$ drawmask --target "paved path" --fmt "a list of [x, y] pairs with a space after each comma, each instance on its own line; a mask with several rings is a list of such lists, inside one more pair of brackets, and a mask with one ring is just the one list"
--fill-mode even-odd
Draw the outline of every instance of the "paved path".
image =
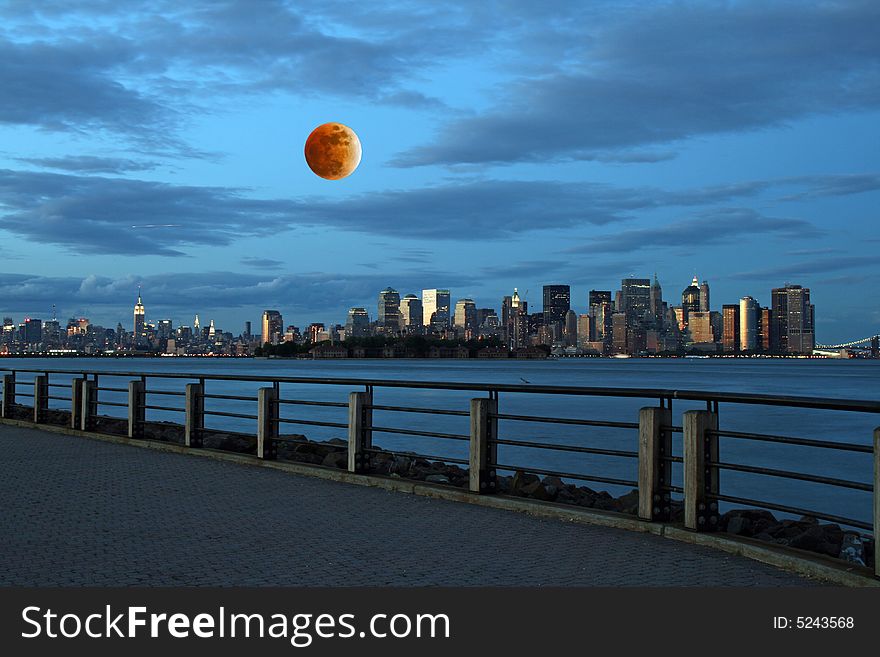
[[647, 534], [531, 517], [523, 514], [340, 483], [237, 464], [0, 425], [0, 585], [72, 586], [265, 585], [314, 586], [420, 586], [431, 585], [620, 586], [630, 585], [767, 586], [809, 585], [811, 581], [751, 560]]

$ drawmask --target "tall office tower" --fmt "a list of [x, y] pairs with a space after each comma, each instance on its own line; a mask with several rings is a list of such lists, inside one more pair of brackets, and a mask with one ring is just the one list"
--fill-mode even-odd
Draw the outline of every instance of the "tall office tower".
[[596, 310], [591, 327], [593, 334], [591, 339], [604, 342], [610, 344], [612, 333], [612, 320], [614, 312], [612, 303], [609, 301], [604, 301], [597, 305]]
[[570, 286], [566, 285], [545, 285], [543, 288], [543, 317], [544, 325], [549, 327], [553, 333], [554, 338], [558, 339], [562, 336], [566, 315], [571, 306], [570, 301]]
[[250, 340], [252, 335], [252, 325], [250, 321], [246, 321], [243, 336], [244, 340]]
[[712, 328], [714, 341], [719, 343], [722, 341], [723, 333], [723, 320], [722, 313], [717, 311], [710, 311], [710, 320]]
[[710, 290], [708, 282], [704, 280], [700, 286], [700, 312], [710, 312]]
[[352, 307], [348, 312], [345, 328], [345, 339], [361, 337], [367, 337], [370, 333], [370, 318], [365, 308], [361, 307]]
[[141, 291], [139, 286], [137, 301], [134, 307], [134, 318], [133, 339], [134, 345], [142, 345], [146, 342], [145, 323], [145, 309], [141, 297]]
[[626, 353], [627, 349], [627, 317], [625, 313], [621, 312], [617, 312], [612, 314], [612, 340], [614, 353]]
[[378, 294], [377, 332], [388, 334], [395, 334], [399, 332], [401, 323], [400, 302], [400, 296], [398, 292], [391, 287], [387, 287]]
[[42, 341], [42, 320], [34, 318], [25, 318], [23, 325], [22, 340], [25, 345], [39, 345]]
[[757, 334], [758, 314], [759, 306], [756, 300], [750, 296], [741, 298], [739, 315], [740, 329], [739, 349], [742, 351], [753, 351], [757, 350]]
[[488, 317], [493, 316], [497, 317], [495, 310], [491, 308], [477, 308], [476, 313], [476, 320], [478, 328], [482, 328], [484, 325]]
[[208, 332], [207, 331], [208, 338], [213, 340], [216, 336], [217, 331], [213, 319], [211, 319], [209, 323]]
[[199, 315], [195, 314], [192, 331], [193, 335], [197, 337], [200, 335], [201, 331]]
[[622, 279], [620, 294], [620, 303], [616, 310], [623, 313], [627, 316], [627, 326], [631, 327], [651, 313], [651, 283], [649, 279], [634, 278]]
[[401, 301], [400, 306], [400, 310], [402, 326], [408, 333], [421, 333], [423, 326], [423, 309], [422, 302], [415, 294], [407, 294]]
[[60, 325], [56, 318], [42, 323], [42, 340], [48, 347], [56, 347], [61, 345], [61, 334]]
[[514, 288], [513, 295], [503, 297], [501, 322], [504, 335], [505, 344], [512, 349], [523, 346], [527, 346], [527, 339], [529, 334], [528, 315], [528, 304], [519, 297], [518, 288]]
[[740, 306], [736, 304], [726, 304], [722, 306], [723, 335], [722, 336], [722, 347], [725, 352], [734, 352], [739, 350], [740, 324], [740, 319], [739, 314]]
[[465, 331], [471, 330], [472, 331], [477, 328], [476, 307], [475, 303], [472, 299], [466, 298], [458, 300], [455, 305], [454, 316], [454, 327]]
[[[600, 326], [599, 318], [602, 304], [606, 302], [610, 308], [611, 304], [611, 292], [600, 290], [590, 290], [588, 306], [589, 312], [592, 319], [591, 326], [591, 341], [604, 339], [599, 335], [604, 336], [606, 332], [605, 329], [606, 323], [603, 321]], [[610, 335], [610, 323], [611, 319], [609, 312], [607, 324], [609, 328], [608, 332]]]
[[572, 310], [568, 310], [565, 316], [563, 336], [566, 346], [576, 346], [578, 341], [578, 315]]
[[692, 342], [702, 344], [712, 343], [715, 341], [712, 326], [710, 312], [696, 311], [690, 313], [690, 320], [688, 324], [688, 328]]
[[[307, 329], [307, 333], [309, 337], [309, 342], [313, 344], [323, 341], [329, 340], [329, 334], [325, 329], [324, 323], [314, 322], [309, 325]], [[291, 331], [289, 332], [292, 334], [295, 332]]]
[[430, 289], [422, 291], [423, 317], [423, 325], [428, 329], [439, 332], [448, 328], [450, 317], [450, 291], [447, 289]]
[[653, 318], [655, 328], [661, 328], [663, 325], [663, 309], [662, 290], [656, 272], [650, 289], [649, 298], [650, 312]]
[[764, 352], [769, 352], [772, 348], [772, 311], [768, 308], [759, 307], [757, 314], [757, 334], [756, 339], [757, 345], [757, 349]]
[[689, 321], [689, 314], [693, 311], [700, 312], [700, 295], [701, 297], [699, 282], [695, 275], [690, 285], [683, 290], [682, 295], [682, 302], [683, 320], [685, 324]]
[[158, 320], [157, 329], [157, 337], [160, 339], [166, 339], [170, 338], [173, 330], [173, 325], [172, 320], [168, 319]]
[[[262, 317], [262, 325], [261, 342], [264, 344], [268, 343], [273, 345], [279, 343], [283, 332], [283, 324], [282, 315], [276, 310], [264, 310]], [[194, 326], [194, 335], [198, 327]]]
[[576, 343], [579, 348], [583, 349], [587, 348], [589, 342], [592, 342], [592, 330], [593, 316], [586, 314], [582, 314], [577, 317], [577, 330]]
[[512, 316], [511, 312], [512, 304], [512, 296], [507, 295], [502, 298], [500, 323], [502, 334], [502, 339], [506, 345], [510, 346], [512, 335]]
[[814, 321], [814, 307], [810, 302], [810, 290], [799, 285], [792, 285], [788, 284], [783, 288], [772, 289], [772, 305], [771, 314], [772, 338], [777, 344], [778, 351], [800, 354], [811, 354], [815, 346]]

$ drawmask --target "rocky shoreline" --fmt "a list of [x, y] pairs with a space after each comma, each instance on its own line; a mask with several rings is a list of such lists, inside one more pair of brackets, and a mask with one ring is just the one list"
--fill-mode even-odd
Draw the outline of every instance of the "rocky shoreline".
[[[720, 517], [719, 531], [776, 545], [791, 547], [837, 558], [852, 564], [874, 567], [874, 539], [836, 524], [819, 522], [816, 518], [778, 519], [769, 511], [754, 509], [732, 509]], [[506, 495], [633, 515], [638, 514], [638, 491], [633, 489], [619, 497], [581, 485], [566, 482], [555, 476], [541, 476], [517, 470], [513, 475], [498, 475], [497, 481], [498, 492]], [[464, 488], [468, 487], [468, 470], [456, 465], [425, 459], [412, 452], [390, 452], [375, 446], [370, 461], [370, 473], [380, 475]], [[347, 469], [347, 440], [338, 437], [325, 441], [313, 441], [301, 434], [287, 434], [277, 437], [277, 459], [339, 469]], [[204, 447], [246, 454], [256, 455], [256, 437], [210, 429], [203, 431], [202, 439]], [[169, 422], [149, 422], [144, 425], [144, 439], [184, 444], [183, 425]], [[95, 421], [95, 432], [127, 436], [127, 420], [100, 416]], [[66, 411], [49, 410], [45, 423], [64, 426], [69, 425], [70, 414]], [[670, 522], [683, 522], [683, 503], [674, 500], [671, 504]], [[13, 418], [32, 421], [32, 408], [18, 406], [13, 409]]]

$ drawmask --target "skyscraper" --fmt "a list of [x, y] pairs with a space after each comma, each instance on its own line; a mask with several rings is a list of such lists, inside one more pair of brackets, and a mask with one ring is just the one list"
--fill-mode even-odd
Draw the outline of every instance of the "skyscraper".
[[572, 310], [568, 310], [565, 316], [563, 336], [566, 346], [577, 346], [578, 340], [578, 315]]
[[262, 328], [261, 341], [264, 345], [266, 343], [273, 344], [279, 344], [283, 331], [283, 324], [282, 315], [276, 310], [264, 310], [262, 317]]
[[145, 309], [141, 297], [141, 291], [139, 286], [137, 301], [134, 307], [133, 340], [136, 346], [141, 346], [146, 342], [145, 323]]
[[757, 335], [758, 313], [759, 306], [755, 299], [750, 296], [746, 296], [740, 300], [739, 313], [739, 322], [740, 326], [739, 333], [739, 349], [742, 351], [753, 351], [757, 350]]
[[700, 286], [700, 306], [699, 310], [702, 312], [710, 312], [710, 291], [708, 282], [704, 280]]
[[739, 316], [740, 306], [736, 304], [726, 304], [722, 306], [722, 318], [723, 324], [722, 345], [724, 352], [735, 352], [739, 350], [740, 325], [740, 318]]
[[409, 333], [421, 333], [423, 328], [423, 307], [422, 302], [415, 294], [408, 294], [400, 301], [400, 309], [402, 325], [405, 330]]
[[378, 300], [377, 331], [388, 334], [395, 334], [399, 332], [401, 327], [400, 296], [398, 292], [391, 287], [387, 287], [379, 293]]
[[370, 331], [370, 321], [369, 316], [365, 308], [361, 307], [351, 307], [348, 313], [345, 329], [345, 335], [346, 339], [360, 337], [365, 337], [369, 335]]
[[543, 288], [543, 319], [544, 325], [550, 327], [555, 338], [561, 338], [563, 332], [566, 314], [570, 309], [570, 286], [566, 285], [545, 285]]
[[653, 318], [655, 328], [661, 328], [663, 324], [663, 309], [662, 290], [656, 272], [649, 293], [649, 302], [650, 312]]
[[454, 314], [454, 324], [455, 328], [465, 331], [472, 331], [477, 328], [476, 313], [476, 306], [474, 301], [469, 298], [463, 298], [456, 302]]
[[650, 279], [632, 278], [622, 279], [620, 294], [620, 305], [616, 312], [623, 312], [627, 317], [627, 326], [631, 327], [651, 314], [651, 283]]
[[690, 311], [695, 311], [699, 312], [701, 308], [701, 290], [697, 276], [695, 275], [690, 285], [683, 290], [682, 297], [683, 322], [687, 324]]
[[811, 354], [815, 346], [814, 323], [814, 307], [810, 302], [810, 289], [797, 285], [788, 284], [783, 288], [772, 289], [772, 304], [771, 315], [772, 337], [781, 352], [800, 354]]
[[428, 289], [422, 291], [423, 319], [423, 323], [426, 328], [435, 331], [441, 331], [449, 327], [450, 313], [450, 291], [447, 289]]

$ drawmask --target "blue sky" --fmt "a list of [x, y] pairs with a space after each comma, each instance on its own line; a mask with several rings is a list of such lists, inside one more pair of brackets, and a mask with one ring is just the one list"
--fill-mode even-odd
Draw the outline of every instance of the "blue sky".
[[[618, 289], [621, 277], [659, 275], [666, 299], [676, 302], [694, 274], [711, 282], [713, 309], [749, 294], [768, 305], [770, 288], [791, 282], [811, 287], [821, 342], [859, 338], [880, 330], [878, 202], [880, 195], [880, 7], [877, 2], [483, 2], [115, 2], [67, 0], [0, 4], [0, 313], [48, 317], [54, 302], [62, 319], [79, 314], [108, 326], [131, 323], [130, 310], [140, 283], [149, 319], [190, 323], [194, 313], [236, 333], [265, 308], [279, 308], [288, 323], [343, 322], [348, 306], [363, 305], [374, 315], [378, 291], [390, 284], [403, 294], [439, 286], [493, 308], [516, 286], [538, 307], [542, 284], [570, 283], [575, 311], [584, 312], [589, 289]], [[303, 143], [315, 125], [340, 120], [359, 133], [364, 155], [358, 171], [340, 182], [312, 175], [302, 156]]]

